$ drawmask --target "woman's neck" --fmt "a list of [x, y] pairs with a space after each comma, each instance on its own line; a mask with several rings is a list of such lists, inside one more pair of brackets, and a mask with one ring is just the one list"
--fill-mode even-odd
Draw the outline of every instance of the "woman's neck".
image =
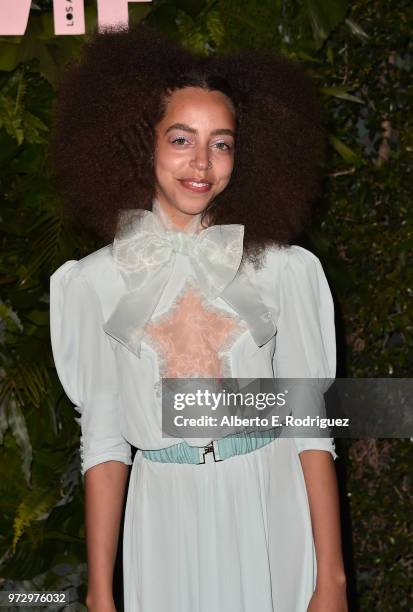
[[201, 222], [202, 213], [192, 215], [188, 215], [188, 219], [172, 217], [172, 216], [156, 197], [152, 200], [152, 211], [160, 220], [166, 229], [180, 231], [187, 233], [197, 233], [202, 229]]

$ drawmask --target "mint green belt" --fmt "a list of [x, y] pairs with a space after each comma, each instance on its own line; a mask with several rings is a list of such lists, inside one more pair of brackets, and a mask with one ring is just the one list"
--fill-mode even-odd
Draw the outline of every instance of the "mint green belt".
[[199, 447], [191, 446], [185, 441], [166, 448], [154, 450], [143, 450], [142, 455], [147, 459], [160, 462], [169, 463], [205, 464], [205, 455], [212, 452], [215, 461], [221, 461], [233, 456], [249, 453], [262, 447], [279, 437], [281, 428], [279, 427], [270, 430], [236, 434], [212, 441], [204, 447]]

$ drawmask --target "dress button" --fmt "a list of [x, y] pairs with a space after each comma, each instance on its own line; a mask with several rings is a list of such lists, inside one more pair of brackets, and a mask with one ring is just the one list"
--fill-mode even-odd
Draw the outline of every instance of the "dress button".
[[161, 381], [157, 381], [154, 385], [154, 388], [156, 396], [160, 398], [162, 394], [162, 385]]

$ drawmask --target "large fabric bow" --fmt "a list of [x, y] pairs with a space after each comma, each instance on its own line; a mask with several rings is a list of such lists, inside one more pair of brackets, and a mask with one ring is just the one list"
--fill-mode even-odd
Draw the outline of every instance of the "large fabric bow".
[[104, 331], [124, 345], [139, 357], [144, 328], [155, 310], [167, 282], [172, 272], [177, 252], [189, 256], [202, 293], [210, 300], [221, 297], [230, 304], [247, 323], [256, 342], [260, 346], [270, 339], [276, 331], [271, 315], [260, 300], [246, 275], [238, 273], [242, 257], [244, 227], [240, 225], [216, 225], [208, 227], [197, 234], [190, 234], [180, 231], [166, 229], [152, 211], [136, 209], [123, 211], [119, 231], [113, 243], [113, 256], [128, 289], [120, 299], [114, 311], [104, 326]]

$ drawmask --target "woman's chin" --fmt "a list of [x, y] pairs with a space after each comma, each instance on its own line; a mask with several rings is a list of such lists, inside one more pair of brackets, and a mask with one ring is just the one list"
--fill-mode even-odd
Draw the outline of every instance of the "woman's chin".
[[184, 213], [194, 215], [202, 213], [209, 203], [211, 199], [210, 195], [202, 197], [204, 198], [197, 197], [193, 198], [184, 198], [181, 196], [176, 199], [179, 204], [179, 210]]

